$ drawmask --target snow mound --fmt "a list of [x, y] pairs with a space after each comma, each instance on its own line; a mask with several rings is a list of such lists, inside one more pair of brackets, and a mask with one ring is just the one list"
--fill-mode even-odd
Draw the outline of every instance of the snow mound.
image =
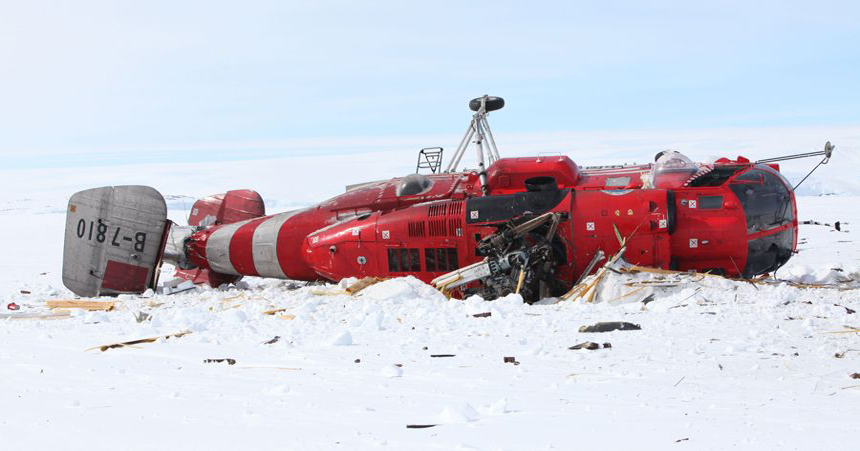
[[404, 277], [386, 280], [370, 286], [360, 292], [359, 296], [363, 298], [371, 298], [378, 301], [384, 301], [388, 303], [395, 304], [403, 303], [416, 299], [423, 299], [440, 302], [446, 302], [447, 298], [437, 290], [431, 286], [412, 276]]

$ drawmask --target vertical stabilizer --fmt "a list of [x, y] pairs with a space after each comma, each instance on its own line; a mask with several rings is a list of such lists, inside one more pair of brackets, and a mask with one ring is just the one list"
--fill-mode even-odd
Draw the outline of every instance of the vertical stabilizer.
[[79, 296], [113, 295], [123, 293], [140, 293], [155, 286], [163, 250], [165, 233], [169, 226], [165, 201], [160, 193], [151, 187], [133, 185], [95, 188], [79, 192], [71, 197], [67, 211], [62, 275], [65, 286]]

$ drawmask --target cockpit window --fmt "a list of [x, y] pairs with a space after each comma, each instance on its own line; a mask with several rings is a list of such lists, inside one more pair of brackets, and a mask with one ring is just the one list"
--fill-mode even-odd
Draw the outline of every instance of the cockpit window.
[[651, 170], [650, 177], [651, 186], [658, 188], [670, 189], [680, 187], [691, 176], [697, 172], [699, 166], [686, 156], [676, 151], [667, 151], [661, 153]]
[[399, 181], [396, 192], [397, 196], [403, 196], [416, 195], [425, 192], [431, 188], [433, 184], [432, 180], [427, 176], [420, 174], [410, 174]]
[[754, 233], [775, 228], [792, 221], [794, 216], [791, 207], [789, 190], [780, 176], [764, 169], [760, 166], [743, 173], [731, 180], [730, 187], [742, 204], [746, 218], [747, 226], [747, 233]]

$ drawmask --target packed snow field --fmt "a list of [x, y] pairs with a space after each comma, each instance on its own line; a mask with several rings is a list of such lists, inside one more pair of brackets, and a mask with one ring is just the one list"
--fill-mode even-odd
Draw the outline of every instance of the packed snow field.
[[[860, 334], [849, 331], [860, 326], [860, 255], [858, 193], [848, 192], [798, 197], [799, 219], [841, 225], [841, 232], [825, 224], [800, 227], [800, 253], [775, 275], [781, 282], [755, 284], [712, 277], [633, 275], [607, 278], [595, 302], [546, 300], [539, 305], [524, 305], [516, 295], [490, 302], [477, 298], [450, 300], [413, 277], [385, 281], [348, 296], [341, 285], [317, 285], [251, 278], [224, 289], [197, 288], [183, 293], [118, 297], [113, 312], [73, 310], [54, 319], [0, 319], [0, 433], [5, 449], [234, 449], [237, 445], [253, 449], [563, 449], [586, 447], [654, 449], [848, 449], [856, 444], [860, 412], [860, 381], [850, 376], [860, 371]], [[147, 183], [146, 174], [122, 168], [74, 176], [72, 170], [6, 174], [28, 189], [8, 190], [0, 204], [0, 235], [4, 237], [0, 271], [0, 315], [50, 315], [46, 301], [73, 298], [60, 281], [65, 202], [75, 190], [112, 183]], [[168, 198], [173, 221], [182, 223], [194, 196], [254, 185], [247, 181], [193, 179], [184, 190], [178, 168], [173, 176], [148, 175]], [[335, 194], [334, 188], [308, 183], [306, 189], [290, 192], [260, 189], [273, 213]], [[609, 320], [639, 324], [642, 329], [594, 333], [579, 332], [580, 327]], [[637, 284], [649, 284], [654, 299], [644, 304], [640, 295], [617, 298]], [[143, 338], [172, 336], [186, 334], [102, 351], [99, 346]], [[828, 177], [810, 180], [817, 194], [827, 194]], [[857, 183], [849, 174], [832, 178], [840, 188]], [[594, 350], [567, 348], [588, 341], [602, 345]], [[52, 185], [38, 188], [30, 181], [35, 173]], [[5, 309], [10, 302], [20, 305], [18, 312]]]

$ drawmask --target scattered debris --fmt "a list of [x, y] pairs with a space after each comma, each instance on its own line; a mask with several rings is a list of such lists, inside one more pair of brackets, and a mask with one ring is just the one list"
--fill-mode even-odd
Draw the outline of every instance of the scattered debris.
[[855, 327], [851, 326], [844, 326], [845, 328], [844, 330], [838, 331], [826, 332], [831, 334], [852, 333], [860, 333], [860, 328]]
[[112, 311], [114, 308], [117, 301], [100, 301], [78, 300], [49, 300], [45, 302], [49, 308], [54, 309], [66, 308], [65, 309], [71, 308], [82, 309], [90, 311]]
[[171, 295], [185, 292], [196, 289], [196, 285], [190, 281], [177, 278], [166, 282], [160, 287], [159, 286], [159, 291], [163, 294], [167, 295]]
[[[580, 349], [593, 350], [600, 349], [601, 345], [594, 342], [587, 341], [572, 346], [567, 349], [572, 350], [582, 350]], [[602, 347], [605, 348], [611, 348], [611, 343], [604, 343]]]
[[141, 323], [145, 321], [150, 320], [152, 316], [148, 313], [141, 311], [139, 311], [134, 313], [134, 317], [136, 321], [136, 322]]
[[855, 310], [845, 306], [838, 304], [834, 304], [835, 306], [844, 308], [845, 309], [847, 314], [855, 314], [856, 312]]
[[482, 318], [489, 317], [493, 314], [490, 312], [484, 312], [482, 313], [478, 313], [471, 315], [476, 318]]
[[853, 373], [849, 376], [853, 379], [860, 379], [860, 373]]
[[517, 361], [515, 357], [511, 356], [512, 357], [504, 357], [503, 361], [505, 362], [503, 363], [511, 363], [515, 365], [520, 365], [520, 362]]
[[15, 320], [26, 319], [64, 319], [71, 318], [70, 311], [57, 311], [59, 312], [45, 313], [33, 313], [11, 314], [0, 314], [0, 319], [11, 319]]
[[236, 361], [235, 359], [229, 358], [220, 358], [218, 359], [206, 359], [202, 362], [205, 363], [222, 363], [226, 362], [229, 365], [235, 365]]
[[273, 344], [279, 341], [281, 337], [279, 336], [274, 336], [273, 338], [263, 343], [264, 344], [268, 345]]
[[104, 352], [109, 349], [120, 348], [145, 343], [151, 343], [156, 341], [161, 338], [166, 339], [182, 337], [183, 336], [192, 333], [186, 330], [178, 333], [154, 337], [140, 339], [117, 343], [92, 347], [86, 350], [87, 351], [98, 349], [102, 352]]
[[284, 308], [275, 308], [277, 309], [272, 309], [263, 311], [262, 314], [267, 315], [275, 315], [276, 313], [280, 313], [285, 311], [288, 309]]
[[677, 387], [685, 378], [687, 376], [682, 376], [673, 386], [673, 387]]
[[437, 424], [407, 424], [406, 427], [408, 429], [420, 429], [429, 428], [437, 426]]
[[20, 293], [23, 294], [27, 295], [31, 294], [31, 291], [27, 290], [20, 290]]
[[641, 330], [641, 326], [636, 324], [620, 321], [616, 321], [614, 322], [599, 322], [590, 326], [581, 326], [579, 330], [580, 333], [585, 333], [608, 332], [618, 330]]
[[453, 354], [431, 354], [430, 357], [433, 358], [439, 358], [454, 357], [457, 355]]
[[689, 441], [689, 438], [682, 438], [674, 441], [676, 442], [674, 443], [679, 443], [685, 441]]
[[811, 220], [808, 220], [800, 222], [800, 224], [805, 225], [817, 225], [829, 227], [834, 229], [837, 231], [842, 231], [842, 223], [839, 221], [837, 221], [832, 225], [828, 223], [823, 223]]
[[15, 311], [20, 310], [20, 306], [17, 304], [13, 302], [11, 302], [7, 305], [7, 309], [11, 311]]
[[361, 360], [357, 358], [354, 360], [354, 364], [355, 362], [356, 364], [361, 362]]
[[385, 278], [369, 277], [365, 277], [349, 285], [345, 290], [346, 294], [354, 295], [366, 288], [377, 283], [378, 283], [388, 279]]
[[289, 314], [285, 314], [283, 315], [279, 315], [275, 317], [282, 320], [293, 320], [297, 317], [295, 315]]

